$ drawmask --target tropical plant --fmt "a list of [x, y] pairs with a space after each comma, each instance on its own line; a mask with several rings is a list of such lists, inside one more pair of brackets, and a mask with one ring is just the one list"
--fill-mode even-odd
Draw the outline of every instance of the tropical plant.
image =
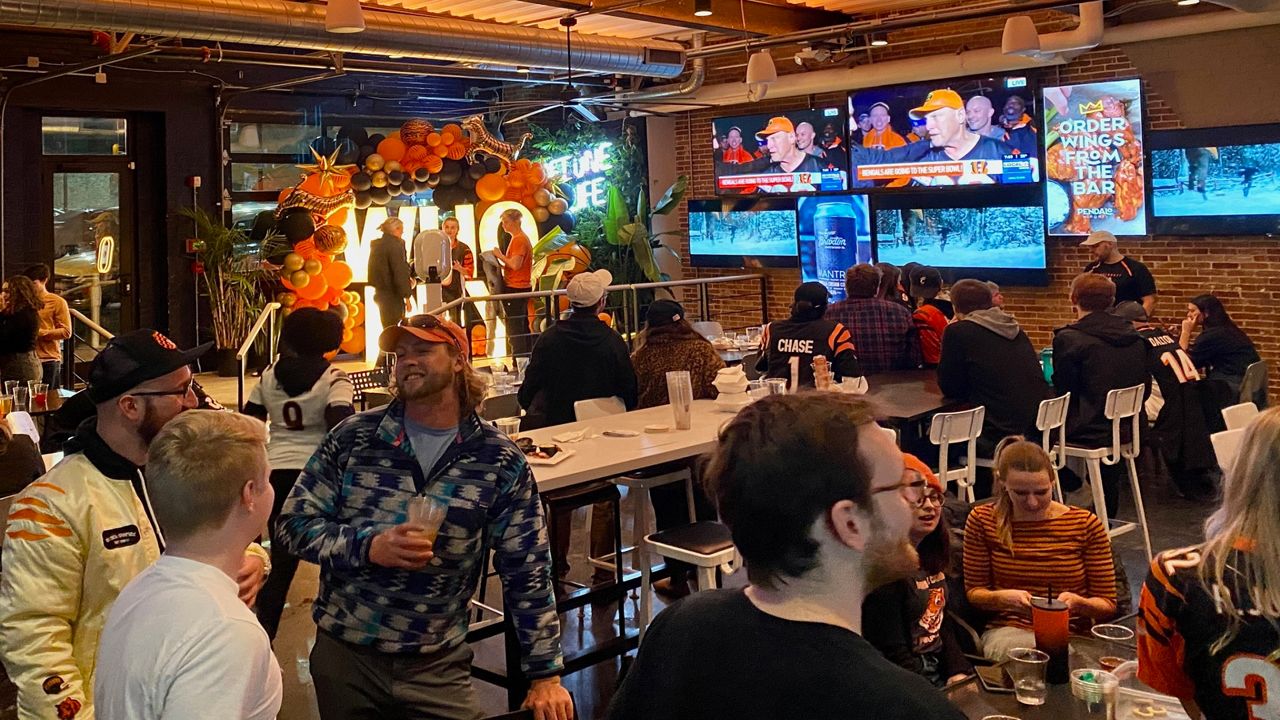
[[199, 257], [209, 301], [211, 321], [216, 347], [221, 350], [239, 349], [267, 301], [266, 289], [274, 274], [274, 269], [263, 261], [282, 240], [278, 237], [269, 237], [260, 245], [251, 241], [244, 231], [226, 227], [213, 216], [199, 208], [181, 210], [181, 214], [194, 221], [198, 237]]
[[663, 236], [681, 234], [675, 230], [653, 234], [650, 221], [654, 215], [667, 215], [676, 209], [687, 191], [687, 178], [681, 175], [651, 208], [643, 188], [639, 191], [633, 205], [629, 205], [617, 185], [610, 185], [607, 192], [607, 201], [601, 224], [601, 230], [596, 238], [580, 237], [580, 241], [593, 252], [593, 266], [609, 269], [613, 274], [616, 282], [630, 283], [659, 282], [670, 280], [669, 276], [660, 270], [655, 252], [665, 247], [660, 243]]

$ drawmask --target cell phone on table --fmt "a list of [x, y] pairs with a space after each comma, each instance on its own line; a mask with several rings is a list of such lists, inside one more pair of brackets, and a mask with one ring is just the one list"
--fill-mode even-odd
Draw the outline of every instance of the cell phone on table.
[[1014, 693], [1012, 678], [1005, 672], [1004, 663], [991, 665], [975, 665], [975, 669], [979, 682], [986, 691], [994, 693]]

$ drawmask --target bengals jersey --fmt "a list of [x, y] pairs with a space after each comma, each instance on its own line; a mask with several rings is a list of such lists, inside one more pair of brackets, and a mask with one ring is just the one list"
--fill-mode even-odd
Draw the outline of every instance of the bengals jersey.
[[850, 332], [842, 323], [824, 319], [806, 320], [789, 319], [784, 321], [775, 321], [765, 326], [761, 344], [761, 352], [756, 368], [768, 378], [790, 378], [790, 360], [794, 357], [799, 358], [799, 383], [801, 387], [813, 388], [815, 383], [812, 365], [814, 357], [823, 356], [831, 363], [835, 381], [862, 375]]
[[[1238, 568], [1249, 561], [1249, 552], [1240, 545], [1231, 552], [1224, 574], [1229, 586], [1206, 589], [1198, 574], [1202, 560], [1199, 546], [1163, 552], [1153, 560], [1141, 597], [1138, 641], [1139, 679], [1160, 692], [1195, 701], [1207, 720], [1280, 720], [1280, 637], [1275, 624], [1257, 614], [1249, 591], [1229, 579], [1240, 577]], [[1214, 654], [1210, 648], [1228, 627], [1228, 618], [1217, 597], [1229, 596], [1240, 619], [1239, 634], [1222, 650]]]

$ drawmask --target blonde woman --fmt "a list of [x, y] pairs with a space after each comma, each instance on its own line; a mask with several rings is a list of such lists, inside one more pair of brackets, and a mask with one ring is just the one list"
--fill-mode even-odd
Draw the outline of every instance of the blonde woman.
[[972, 606], [995, 614], [982, 637], [984, 654], [990, 659], [1003, 659], [1009, 648], [1035, 646], [1030, 617], [1032, 597], [1051, 596], [1067, 604], [1076, 631], [1115, 614], [1115, 574], [1109, 539], [1099, 519], [1087, 510], [1067, 506], [1052, 499], [1053, 464], [1041, 446], [1018, 437], [1005, 438], [996, 448], [994, 503], [976, 506], [967, 519], [964, 536], [964, 566], [966, 595]]
[[399, 218], [390, 217], [379, 228], [384, 234], [371, 242], [368, 266], [368, 280], [375, 290], [374, 299], [379, 309], [383, 329], [397, 325], [404, 318], [408, 301], [413, 289], [412, 269], [407, 260], [407, 252], [404, 238], [404, 224]]
[[1138, 643], [1139, 679], [1157, 690], [1178, 697], [1192, 718], [1277, 718], [1280, 698], [1280, 469], [1280, 408], [1264, 412], [1247, 428], [1238, 457], [1225, 478], [1222, 503], [1205, 523], [1206, 542], [1196, 546], [1167, 551], [1154, 558], [1141, 594]]

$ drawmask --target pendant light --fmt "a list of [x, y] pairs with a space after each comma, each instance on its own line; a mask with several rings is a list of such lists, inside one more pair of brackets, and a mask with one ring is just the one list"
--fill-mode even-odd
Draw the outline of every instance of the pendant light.
[[327, 4], [325, 26], [327, 31], [331, 33], [344, 34], [357, 33], [365, 30], [365, 23], [362, 9], [359, 0], [330, 0]]
[[711, 16], [713, 12], [711, 4], [711, 0], [694, 0], [694, 10], [693, 15], [699, 17], [704, 17]]
[[748, 87], [748, 98], [753, 102], [759, 101], [766, 96], [769, 85], [777, 81], [777, 70], [772, 56], [768, 50], [760, 50], [751, 54], [748, 61], [745, 80]]

